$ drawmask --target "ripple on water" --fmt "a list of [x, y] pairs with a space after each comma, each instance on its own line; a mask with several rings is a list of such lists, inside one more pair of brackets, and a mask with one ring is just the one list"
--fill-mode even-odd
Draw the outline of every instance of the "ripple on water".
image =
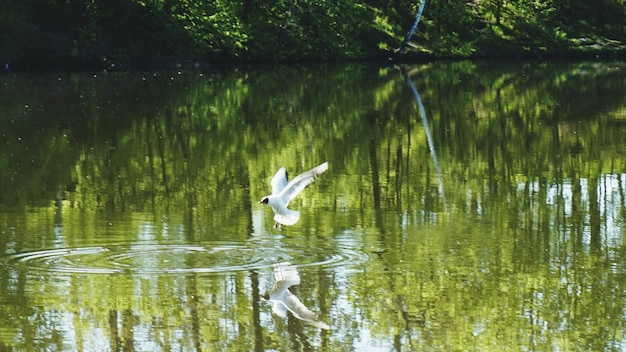
[[115, 274], [119, 273], [144, 274], [160, 274], [224, 273], [269, 268], [277, 262], [289, 261], [299, 266], [335, 266], [360, 262], [361, 257], [358, 252], [345, 248], [338, 248], [319, 250], [304, 248], [272, 248], [259, 246], [259, 243], [242, 243], [218, 242], [199, 245], [173, 244], [143, 244], [96, 246], [43, 250], [27, 252], [7, 256], [1, 259], [5, 264], [29, 270], [60, 273], [91, 274]]

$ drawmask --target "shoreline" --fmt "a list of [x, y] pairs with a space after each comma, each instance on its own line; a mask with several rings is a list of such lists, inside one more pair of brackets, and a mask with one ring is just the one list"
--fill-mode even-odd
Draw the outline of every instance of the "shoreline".
[[401, 63], [405, 64], [434, 62], [439, 61], [585, 61], [589, 60], [608, 61], [626, 61], [626, 45], [616, 45], [609, 48], [597, 48], [589, 49], [590, 45], [573, 47], [561, 48], [562, 50], [549, 50], [537, 48], [515, 48], [507, 47], [507, 51], [498, 48], [469, 55], [437, 54], [420, 51], [410, 51], [400, 54], [389, 51], [381, 51], [375, 55], [360, 58], [308, 59], [263, 60], [245, 59], [234, 60], [226, 58], [208, 59], [197, 57], [188, 57], [148, 60], [110, 60], [106, 58], [99, 60], [87, 60], [83, 61], [69, 60], [59, 63], [52, 63], [46, 60], [39, 62], [34, 62], [30, 60], [11, 62], [0, 62], [0, 74], [27, 72], [65, 71], [69, 72], [92, 71], [125, 71], [182, 69], [189, 70], [200, 70], [217, 68], [252, 67], [259, 66], [323, 64], [374, 63], [386, 64], [391, 63]]

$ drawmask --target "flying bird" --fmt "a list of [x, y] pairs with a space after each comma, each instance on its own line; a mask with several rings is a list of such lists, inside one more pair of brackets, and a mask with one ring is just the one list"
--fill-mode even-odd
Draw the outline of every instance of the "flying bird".
[[268, 204], [273, 210], [275, 214], [274, 218], [275, 222], [275, 227], [279, 228], [283, 225], [294, 225], [299, 219], [299, 211], [288, 209], [287, 207], [290, 201], [296, 197], [305, 187], [311, 183], [322, 173], [328, 169], [328, 163], [325, 162], [312, 169], [302, 173], [288, 183], [287, 173], [284, 167], [280, 168], [271, 180], [272, 194], [262, 198], [260, 203]]
[[300, 284], [300, 278], [299, 273], [296, 267], [287, 262], [274, 264], [274, 270], [275, 282], [271, 291], [263, 296], [264, 299], [272, 302], [272, 309], [273, 313], [282, 318], [287, 318], [287, 310], [296, 318], [322, 329], [330, 329], [329, 325], [319, 319], [317, 315], [306, 307], [289, 289], [289, 287]]

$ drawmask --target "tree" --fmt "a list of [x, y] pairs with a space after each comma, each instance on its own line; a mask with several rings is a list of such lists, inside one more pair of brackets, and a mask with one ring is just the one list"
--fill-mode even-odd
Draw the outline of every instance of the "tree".
[[421, 0], [419, 8], [415, 18], [415, 20], [411, 28], [408, 32], [400, 46], [398, 50], [398, 53], [402, 54], [403, 53], [418, 25], [421, 18], [422, 14], [426, 1], [427, 0]]

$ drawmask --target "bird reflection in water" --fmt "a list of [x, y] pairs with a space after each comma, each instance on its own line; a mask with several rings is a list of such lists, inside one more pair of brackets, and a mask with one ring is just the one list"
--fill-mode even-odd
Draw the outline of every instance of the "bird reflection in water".
[[304, 305], [289, 289], [292, 286], [300, 284], [300, 278], [299, 273], [296, 267], [287, 262], [274, 264], [274, 270], [275, 282], [271, 291], [263, 296], [264, 299], [272, 302], [272, 309], [273, 313], [282, 318], [287, 318], [287, 310], [296, 318], [321, 329], [329, 329], [329, 325], [319, 320], [318, 316]]

